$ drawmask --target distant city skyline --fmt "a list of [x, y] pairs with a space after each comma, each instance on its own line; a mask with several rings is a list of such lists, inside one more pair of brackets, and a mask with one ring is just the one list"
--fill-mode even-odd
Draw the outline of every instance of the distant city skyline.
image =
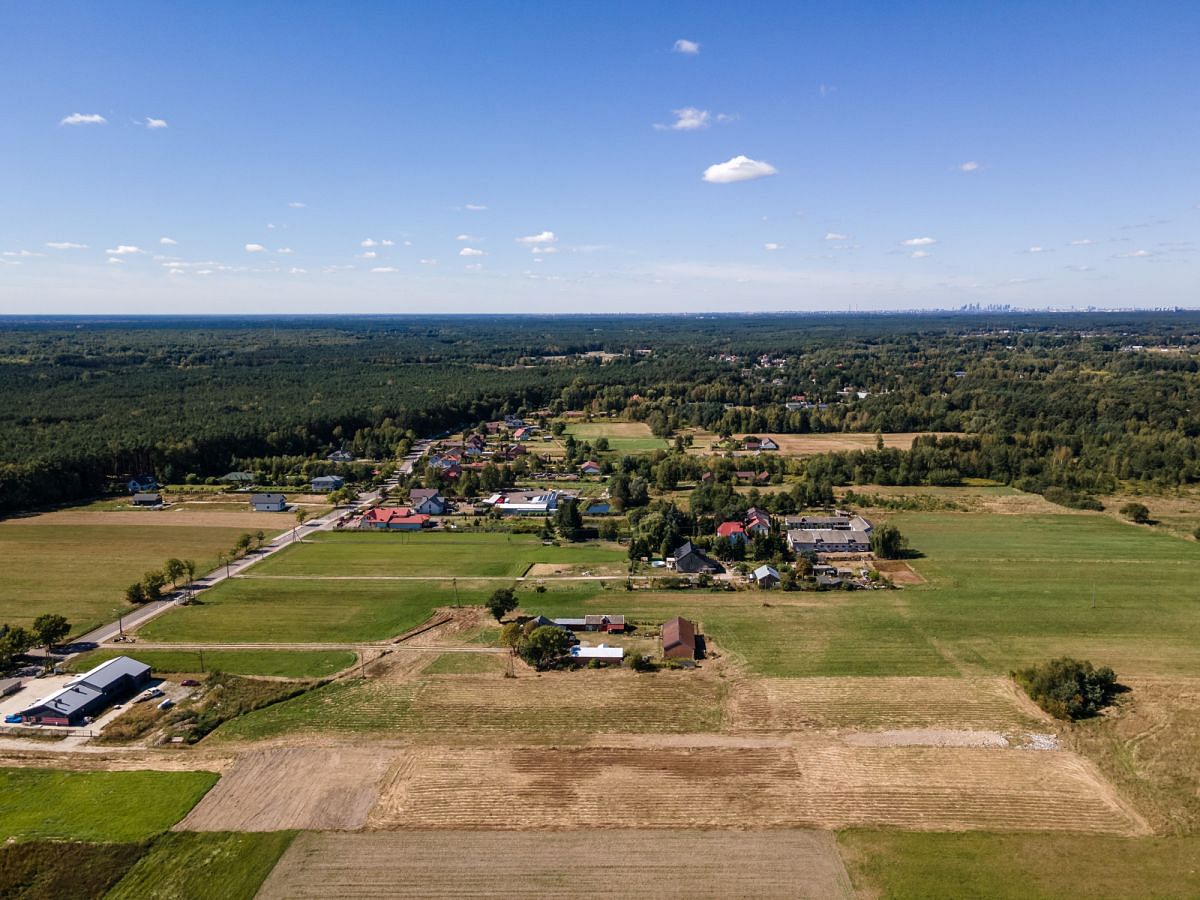
[[1200, 233], [1200, 126], [1195, 110], [1200, 58], [1193, 46], [1200, 10], [1184, 4], [1069, 6], [857, 3], [827, 9], [772, 3], [741, 11], [711, 4], [513, 6], [472, 2], [440, 7], [215, 2], [189, 8], [137, 2], [114, 8], [72, 2], [7, 8], [0, 63], [10, 89], [0, 101], [0, 314], [743, 312], [950, 309], [970, 304], [1039, 308], [1198, 307], [1196, 254]]

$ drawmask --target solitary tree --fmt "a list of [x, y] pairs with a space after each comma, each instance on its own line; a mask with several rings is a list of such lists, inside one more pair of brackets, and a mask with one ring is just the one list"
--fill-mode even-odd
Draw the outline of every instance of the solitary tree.
[[510, 588], [500, 588], [493, 592], [489, 598], [486, 605], [498, 622], [507, 614], [517, 608], [518, 600], [514, 591]]
[[1140, 524], [1144, 524], [1150, 521], [1150, 512], [1147, 506], [1138, 502], [1128, 502], [1120, 508], [1120, 513], [1127, 518], [1136, 523]]
[[125, 589], [125, 599], [129, 602], [135, 604], [140, 604], [145, 603], [148, 599], [143, 585], [140, 581], [132, 584]]
[[906, 543], [899, 530], [893, 525], [884, 523], [875, 528], [872, 532], [870, 539], [871, 550], [879, 559], [898, 559], [904, 551]]
[[173, 588], [177, 586], [178, 580], [182, 577], [185, 572], [185, 567], [182, 561], [176, 558], [169, 558], [164, 565], [164, 573], [170, 580]]
[[296, 525], [293, 529], [293, 541], [295, 541], [298, 527], [302, 526], [309, 517], [310, 513], [308, 510], [301, 508], [295, 512]]
[[4, 672], [13, 667], [17, 658], [27, 650], [33, 644], [34, 636], [21, 627], [11, 627], [4, 625], [0, 630], [0, 672]]
[[521, 655], [529, 664], [539, 669], [548, 668], [556, 663], [570, 651], [570, 637], [567, 631], [559, 626], [540, 626], [533, 630], [522, 646]]
[[39, 645], [45, 646], [48, 658], [54, 646], [70, 633], [71, 625], [65, 617], [55, 614], [42, 614], [33, 621], [33, 632], [37, 639]]

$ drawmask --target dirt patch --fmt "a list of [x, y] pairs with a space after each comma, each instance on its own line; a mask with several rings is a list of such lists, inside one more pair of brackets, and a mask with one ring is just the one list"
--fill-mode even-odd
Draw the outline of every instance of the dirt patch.
[[983, 498], [980, 505], [983, 511], [995, 514], [1020, 516], [1037, 515], [1064, 515], [1068, 514], [1087, 515], [1087, 511], [1074, 509], [1052, 503], [1040, 495], [1031, 493], [1018, 493], [992, 496]]
[[785, 830], [770, 832], [721, 832], [681, 830], [582, 832], [528, 834], [460, 831], [421, 831], [387, 834], [300, 834], [259, 891], [261, 900], [343, 897], [532, 897], [576, 900], [582, 893], [616, 897], [651, 896], [662, 898], [847, 898], [855, 896], [832, 835], [828, 832]]
[[902, 560], [875, 560], [875, 567], [880, 573], [885, 575], [896, 585], [912, 585], [928, 583], [926, 579], [912, 568], [908, 563]]
[[1010, 742], [1002, 733], [992, 731], [932, 729], [908, 729], [902, 730], [871, 732], [855, 732], [842, 736], [849, 745], [868, 747], [920, 746], [945, 747], [977, 747], [1006, 748], [1010, 746]]
[[534, 563], [524, 574], [524, 579], [552, 578], [557, 577], [578, 577], [601, 576], [615, 579], [624, 577], [627, 571], [627, 565], [622, 563], [578, 564]]
[[286, 748], [258, 751], [244, 755], [175, 829], [197, 831], [274, 831], [292, 829], [335, 830], [361, 828], [376, 801], [391, 764], [390, 757], [351, 748]]
[[[877, 437], [872, 433], [783, 434], [771, 434], [760, 432], [754, 432], [758, 438], [769, 437], [779, 445], [779, 453], [791, 456], [809, 456], [834, 452], [876, 449]], [[882, 435], [885, 447], [905, 450], [909, 450], [914, 439], [923, 433], [905, 432], [903, 433], [886, 433]], [[938, 437], [949, 436], [955, 433], [938, 432]], [[747, 435], [734, 435], [740, 440]]]
[[881, 827], [923, 830], [1060, 830], [1142, 834], [1145, 826], [1125, 808], [1085, 761], [1067, 752], [1025, 753], [1011, 750], [955, 747], [856, 747], [830, 736], [804, 739], [791, 748], [633, 748], [627, 747], [470, 749], [420, 755], [403, 778], [391, 783], [370, 815], [371, 830], [442, 828], [510, 829], [671, 828], [682, 822], [705, 828]]

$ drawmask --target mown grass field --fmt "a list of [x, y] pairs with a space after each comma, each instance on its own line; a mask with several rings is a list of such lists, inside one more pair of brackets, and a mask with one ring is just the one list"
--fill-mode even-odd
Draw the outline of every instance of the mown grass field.
[[536, 535], [493, 533], [412, 533], [322, 532], [269, 558], [254, 568], [253, 575], [460, 577], [519, 577], [534, 563], [576, 564], [621, 562], [627, 558], [624, 550], [616, 545], [602, 545], [594, 543], [545, 546]]
[[565, 433], [572, 435], [580, 442], [588, 441], [594, 444], [597, 438], [607, 438], [610, 451], [621, 454], [633, 454], [668, 448], [669, 444], [666, 440], [654, 437], [647, 423], [633, 422], [602, 422], [569, 424]]
[[96, 650], [74, 658], [69, 667], [71, 671], [81, 672], [117, 656], [128, 655], [151, 666], [155, 674], [196, 674], [217, 671], [241, 675], [275, 676], [289, 678], [322, 678], [336, 673], [353, 664], [356, 658], [354, 653], [347, 651], [279, 651], [257, 650], [233, 651], [203, 651], [203, 658], [198, 651], [147, 650], [121, 650]]
[[245, 528], [101, 524], [31, 524], [18, 519], [0, 520], [0, 558], [4, 559], [5, 589], [0, 592], [0, 622], [28, 627], [36, 616], [48, 612], [64, 615], [72, 623], [74, 635], [115, 619], [114, 608], [129, 609], [123, 595], [126, 587], [149, 570], [159, 568], [168, 557], [195, 560], [198, 574], [216, 567], [218, 553], [231, 547]]
[[107, 771], [75, 772], [46, 769], [0, 768], [0, 834], [20, 840], [67, 840], [115, 842], [119, 843], [140, 841], [166, 830], [182, 818], [218, 780], [218, 775], [207, 772]]
[[219, 832], [182, 832], [170, 833], [157, 840], [149, 853], [136, 863], [106, 897], [110, 900], [178, 900], [182, 898], [198, 898], [219, 897], [223, 900], [251, 900], [295, 836], [295, 831], [253, 833]]
[[930, 583], [909, 588], [900, 595], [905, 617], [915, 631], [934, 640], [967, 670], [1001, 673], [1049, 657], [1068, 654], [1111, 666], [1121, 675], [1161, 675], [1194, 674], [1200, 670], [1200, 622], [1194, 598], [1195, 570], [1200, 561], [1200, 544], [1117, 521], [1105, 515], [1006, 515], [935, 513], [897, 513], [889, 518], [925, 557], [911, 563]]
[[963, 900], [967, 898], [992, 898], [996, 900], [1123, 900], [1127, 898], [1192, 898], [1200, 896], [1200, 836], [1127, 838], [1098, 835], [960, 833], [850, 831], [839, 834], [838, 843], [855, 888], [863, 895], [888, 900]]

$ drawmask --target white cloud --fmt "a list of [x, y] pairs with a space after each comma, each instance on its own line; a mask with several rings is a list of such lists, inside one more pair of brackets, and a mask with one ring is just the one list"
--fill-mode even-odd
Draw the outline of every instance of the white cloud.
[[476, 238], [478, 237], [468, 234], [464, 233], [456, 236], [455, 241], [474, 242], [480, 239]]
[[698, 55], [700, 52], [700, 43], [685, 39], [677, 39], [674, 43], [672, 48], [674, 52], [689, 55]]
[[362, 253], [357, 255], [357, 258], [364, 259], [374, 259], [378, 257], [378, 253], [374, 251], [366, 251]]
[[367, 238], [360, 242], [360, 246], [365, 248], [369, 248], [377, 246], [377, 242], [371, 238]]
[[1044, 252], [1044, 248], [1040, 246], [1032, 246], [1027, 249], [1027, 253], [1035, 254]]
[[908, 239], [902, 242], [906, 246], [929, 246], [937, 243], [937, 241], [930, 237], [918, 237], [916, 238]]
[[306, 208], [307, 204], [303, 202], [295, 201], [287, 203], [290, 208], [298, 209]]
[[159, 239], [159, 244], [166, 246], [175, 246], [177, 243], [177, 241], [169, 237], [164, 236]]
[[703, 173], [703, 180], [710, 183], [732, 183], [752, 180], [777, 174], [777, 170], [768, 163], [751, 159], [743, 155], [738, 155], [725, 162], [709, 166]]
[[35, 253], [26, 249], [22, 249], [19, 251], [7, 251], [3, 253], [3, 256], [8, 257], [20, 257], [24, 258], [35, 257], [39, 257], [45, 254]]
[[819, 95], [824, 98], [836, 92], [837, 88], [834, 86], [821, 83], [818, 88]]
[[531, 253], [545, 255], [559, 253], [559, 248], [552, 246], [536, 246], [531, 249]]
[[465, 247], [459, 251], [459, 255], [463, 257], [480, 257], [486, 255], [484, 251], [475, 248]]
[[1153, 254], [1149, 251], [1143, 249], [1139, 249], [1134, 251], [1120, 255], [1121, 258], [1140, 258], [1152, 256]]
[[478, 263], [468, 264], [463, 268], [470, 271], [479, 271], [483, 269], [482, 265]]
[[283, 248], [278, 248], [276, 252], [280, 254], [292, 254], [293, 252], [292, 248], [288, 247], [281, 247]]
[[164, 129], [168, 128], [168, 123], [164, 120], [150, 117], [146, 117], [143, 123], [147, 129]]
[[371, 273], [395, 273], [399, 271], [399, 269], [389, 266], [385, 266], [381, 267], [375, 267], [370, 270]]
[[1093, 271], [1093, 267], [1086, 265], [1072, 265], [1065, 267], [1069, 270], [1078, 272], [1082, 272]]
[[1092, 239], [1077, 239], [1070, 242], [1072, 246], [1084, 246], [1091, 245], [1095, 243]]
[[140, 247], [129, 245], [119, 245], [115, 248], [104, 251], [111, 256], [121, 256], [135, 254], [140, 254], [145, 252]]
[[768, 251], [776, 251], [782, 248], [781, 244], [772, 242], [764, 243], [764, 249]]
[[64, 125], [99, 124], [107, 124], [107, 119], [98, 114], [84, 114], [76, 112], [62, 119], [59, 124]]
[[71, 249], [87, 249], [87, 245], [71, 242], [48, 242], [44, 245], [52, 249], [62, 250]]
[[258, 253], [265, 252], [266, 250], [265, 246], [255, 243], [248, 243], [244, 245], [245, 251], [251, 253]]
[[[655, 128], [661, 130], [671, 130], [688, 131], [708, 128], [714, 118], [708, 110], [702, 110], [695, 107], [687, 107], [671, 111], [676, 120], [669, 124], [655, 124]], [[731, 117], [721, 114], [716, 118], [720, 121], [728, 121]]]
[[930, 255], [927, 251], [921, 250], [916, 250], [911, 254], [911, 258], [915, 259], [919, 259], [926, 258]]
[[124, 264], [125, 260], [118, 257], [109, 257], [107, 262], [111, 264]]
[[428, 265], [430, 266], [439, 264], [436, 259], [427, 258], [419, 259], [419, 263], [423, 265]]
[[517, 242], [526, 245], [543, 245], [556, 243], [558, 239], [553, 231], [544, 231], [538, 234], [515, 238]]
[[980, 169], [980, 163], [973, 161], [968, 161], [959, 165], [959, 170], [965, 173], [969, 173], [974, 172]]
[[482, 204], [478, 204], [466, 203], [465, 208], [470, 211], [486, 211], [488, 208], [488, 206]]
[[824, 236], [824, 240], [829, 241], [844, 241], [849, 239], [848, 235], [840, 233], [829, 232]]
[[307, 269], [298, 267], [293, 267], [289, 269], [289, 274], [307, 274]]
[[389, 239], [382, 239], [380, 245], [386, 247], [393, 246], [395, 242]]

